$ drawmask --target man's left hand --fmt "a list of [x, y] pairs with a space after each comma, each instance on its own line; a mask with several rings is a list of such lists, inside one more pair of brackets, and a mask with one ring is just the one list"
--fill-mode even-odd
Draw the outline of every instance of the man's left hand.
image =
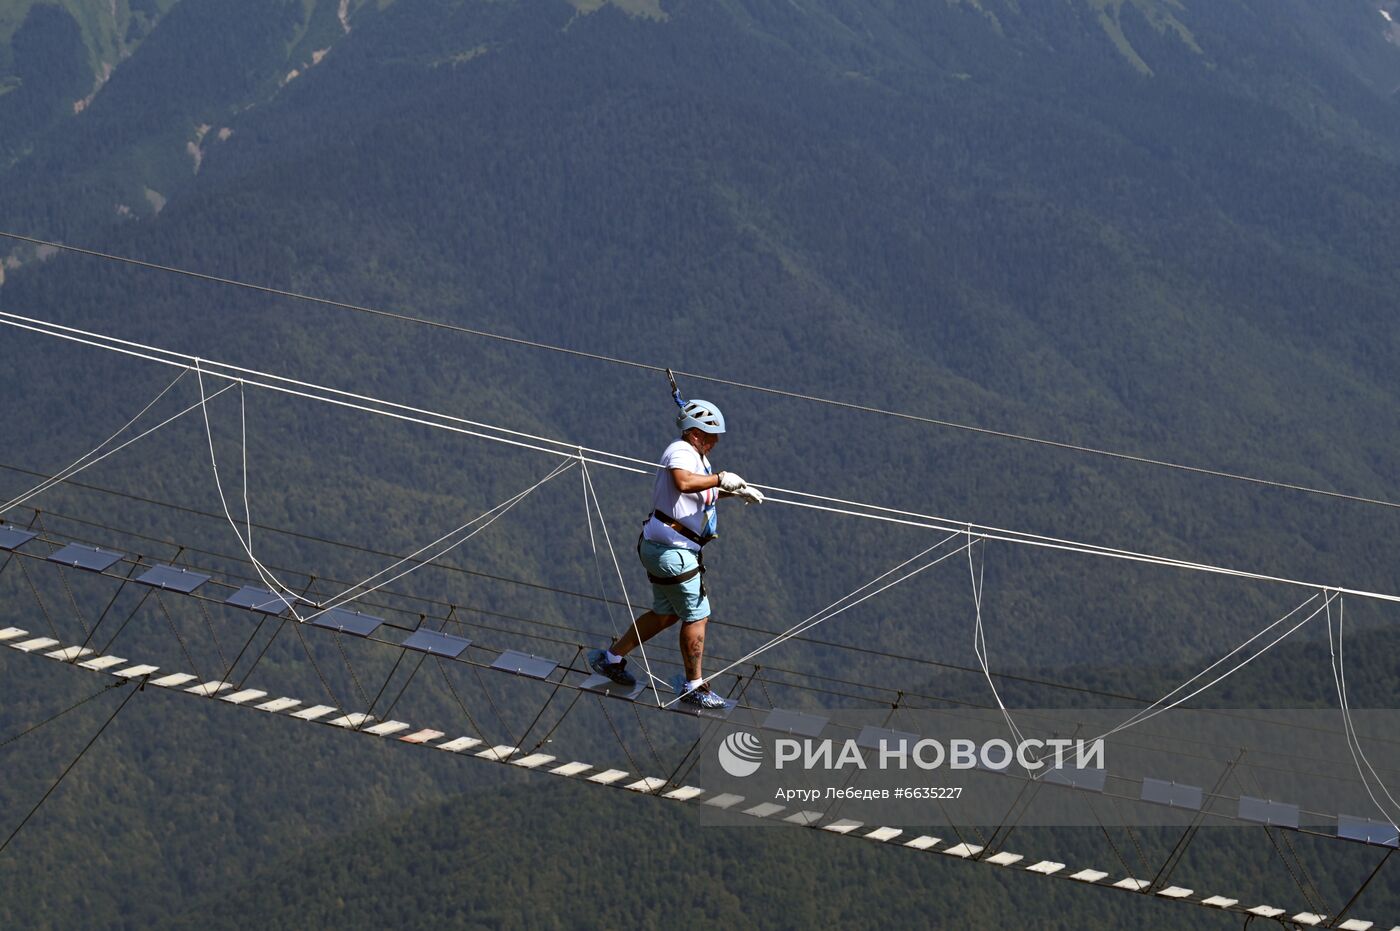
[[740, 490], [729, 493], [731, 496], [743, 500], [746, 505], [751, 504], [762, 504], [766, 498], [760, 490], [750, 485], [745, 485]]

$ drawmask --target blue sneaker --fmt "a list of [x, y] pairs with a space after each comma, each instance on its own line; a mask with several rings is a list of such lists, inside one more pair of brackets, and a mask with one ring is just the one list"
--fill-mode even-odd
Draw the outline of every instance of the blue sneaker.
[[600, 648], [588, 652], [588, 661], [590, 666], [596, 673], [605, 677], [616, 683], [630, 687], [636, 685], [636, 679], [626, 668], [626, 659], [621, 659], [616, 663], [607, 663], [606, 658], [606, 652]]
[[703, 709], [722, 709], [726, 707], [725, 700], [710, 690], [709, 686], [705, 684], [693, 689], [687, 687], [687, 682], [683, 675], [678, 675], [671, 681], [676, 692], [680, 697], [680, 702]]

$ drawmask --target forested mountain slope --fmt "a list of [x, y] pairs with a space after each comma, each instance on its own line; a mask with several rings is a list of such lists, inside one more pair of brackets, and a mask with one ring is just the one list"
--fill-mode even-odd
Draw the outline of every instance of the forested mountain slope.
[[[361, 3], [186, 0], [153, 4], [0, 4], [0, 229], [686, 371], [1400, 501], [1395, 306], [1400, 248], [1400, 57], [1387, 2], [895, 2], [891, 0]], [[1334, 584], [1398, 592], [1393, 509], [1164, 470], [683, 379], [683, 391], [719, 402], [732, 425], [714, 461], [764, 483]], [[649, 459], [667, 439], [670, 403], [664, 377], [9, 243], [0, 308]], [[519, 490], [554, 464], [530, 454], [249, 391], [251, 492], [258, 521], [402, 554]], [[994, 666], [1091, 682], [1160, 681], [1214, 658], [1300, 600], [1292, 591], [1004, 547], [987, 550], [987, 616]], [[718, 615], [713, 650], [734, 656], [929, 544], [925, 532], [768, 505], [727, 511], [711, 563]], [[109, 434], [174, 375], [5, 328], [3, 465], [50, 472]], [[316, 771], [356, 812], [342, 824], [276, 752], [227, 810], [251, 821], [227, 831], [262, 853], [360, 828], [382, 845], [381, 819], [442, 798], [473, 773], [416, 770], [397, 785], [394, 763], [355, 761]], [[830, 641], [973, 665], [966, 565], [900, 588], [821, 629]], [[598, 587], [573, 475], [453, 558], [472, 569], [590, 592]], [[94, 483], [218, 512], [200, 424], [187, 419], [89, 472]], [[151, 890], [104, 878], [92, 907], [113, 928], [216, 901], [219, 870], [241, 883], [254, 875], [213, 846], [199, 875], [175, 870]], [[41, 498], [44, 508], [223, 553], [234, 549], [227, 526], [77, 489]], [[514, 587], [437, 575], [421, 582], [423, 595], [603, 631], [601, 611]], [[794, 642], [772, 661], [809, 672], [975, 694], [978, 682]], [[199, 783], [156, 740], [165, 716], [199, 730], [199, 716], [154, 701], [130, 745], [157, 785], [195, 806]], [[265, 533], [267, 559], [342, 579], [377, 570], [375, 561]], [[7, 730], [38, 717], [59, 677], [4, 656]], [[219, 748], [200, 743], [207, 785], [239, 786], [240, 757], [281, 739], [262, 721]], [[119, 769], [92, 791], [114, 797], [114, 832], [151, 832], [152, 801]], [[599, 493], [624, 556], [646, 481], [599, 473]], [[39, 821], [20, 837], [71, 872], [82, 819], [76, 807], [63, 827]], [[172, 845], [143, 862], [189, 864], [200, 816], [181, 808], [160, 822]], [[38, 886], [6, 903], [24, 924], [64, 926]], [[239, 411], [231, 394], [213, 407], [215, 435], [236, 445]], [[1391, 652], [1371, 650], [1357, 678], [1394, 682]], [[292, 649], [268, 655], [279, 674], [311, 678]], [[8, 812], [43, 786], [35, 778], [2, 787]], [[1359, 627], [1394, 621], [1389, 612], [1356, 606]], [[287, 911], [264, 920], [291, 924], [307, 905], [289, 895]], [[6, 471], [0, 494], [20, 491], [32, 477]], [[0, 584], [17, 607], [26, 589], [11, 573]], [[7, 893], [25, 872], [6, 864]]]

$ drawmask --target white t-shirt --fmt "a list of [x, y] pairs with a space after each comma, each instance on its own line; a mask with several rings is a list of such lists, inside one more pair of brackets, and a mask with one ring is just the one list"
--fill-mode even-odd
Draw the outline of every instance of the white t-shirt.
[[[701, 474], [711, 474], [710, 462], [683, 438], [670, 443], [661, 457], [661, 466], [656, 475], [652, 499], [653, 509], [667, 514], [698, 535], [714, 534], [716, 525], [716, 503], [720, 494], [717, 487], [694, 493], [680, 493], [669, 470], [678, 468]], [[700, 549], [698, 545], [651, 516], [644, 526], [643, 535], [646, 540], [696, 551]]]

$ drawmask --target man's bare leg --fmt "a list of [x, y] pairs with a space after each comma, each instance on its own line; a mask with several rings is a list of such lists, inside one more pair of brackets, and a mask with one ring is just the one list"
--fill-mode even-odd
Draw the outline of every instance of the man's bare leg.
[[704, 640], [708, 617], [683, 624], [680, 631], [680, 646], [687, 680], [694, 682], [702, 677], [702, 663], [704, 648]]
[[639, 645], [673, 624], [678, 620], [678, 615], [661, 615], [648, 611], [636, 619], [626, 632], [611, 646], [611, 652], [618, 656], [625, 656]]

